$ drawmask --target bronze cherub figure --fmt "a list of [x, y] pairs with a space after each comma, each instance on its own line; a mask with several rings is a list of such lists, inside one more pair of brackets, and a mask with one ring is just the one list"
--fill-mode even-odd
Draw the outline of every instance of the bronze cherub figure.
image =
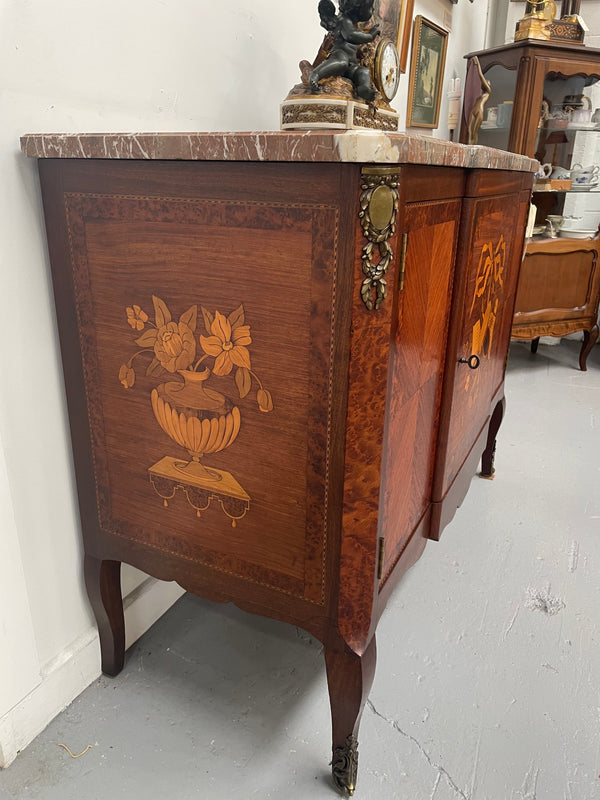
[[329, 77], [339, 76], [347, 78], [352, 82], [356, 95], [368, 102], [373, 102], [376, 95], [375, 89], [371, 86], [370, 70], [358, 63], [357, 54], [359, 46], [373, 41], [380, 31], [376, 24], [368, 32], [358, 29], [358, 23], [368, 21], [373, 13], [374, 0], [339, 0], [339, 14], [331, 0], [320, 0], [318, 8], [322, 26], [332, 34], [333, 46], [325, 60], [320, 63], [309, 73], [308, 78], [311, 88], [315, 92], [320, 92], [319, 81]]

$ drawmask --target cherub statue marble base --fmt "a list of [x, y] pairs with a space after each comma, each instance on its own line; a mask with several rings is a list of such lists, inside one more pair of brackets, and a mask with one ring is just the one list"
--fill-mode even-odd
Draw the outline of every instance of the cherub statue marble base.
[[360, 128], [398, 130], [398, 116], [373, 84], [373, 74], [376, 50], [380, 39], [379, 25], [372, 20], [374, 0], [338, 0], [339, 13], [331, 0], [320, 0], [318, 8], [322, 26], [328, 31], [313, 63], [306, 61], [300, 63], [302, 82], [291, 90], [281, 108], [281, 129], [337, 128]]

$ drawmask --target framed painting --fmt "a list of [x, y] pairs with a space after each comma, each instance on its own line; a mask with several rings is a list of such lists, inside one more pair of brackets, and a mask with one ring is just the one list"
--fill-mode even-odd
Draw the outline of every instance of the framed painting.
[[434, 128], [438, 126], [445, 62], [448, 32], [420, 15], [415, 18], [414, 27], [407, 116], [407, 126]]
[[402, 73], [406, 72], [414, 6], [414, 0], [376, 0], [374, 8], [374, 17], [380, 16], [382, 34], [396, 44], [400, 59], [400, 69]]

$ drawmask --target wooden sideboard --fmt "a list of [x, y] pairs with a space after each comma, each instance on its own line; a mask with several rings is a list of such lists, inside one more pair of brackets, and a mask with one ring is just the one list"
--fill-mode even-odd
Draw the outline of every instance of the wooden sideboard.
[[537, 237], [528, 242], [523, 263], [524, 278], [519, 283], [516, 297], [514, 317], [511, 338], [531, 341], [532, 352], [536, 352], [540, 337], [546, 335], [558, 337], [583, 331], [583, 339], [579, 356], [579, 368], [585, 372], [587, 357], [598, 338], [598, 311], [600, 303], [600, 264], [598, 260], [600, 233], [592, 238], [581, 240], [567, 238], [555, 240]]
[[323, 642], [332, 714], [334, 783], [350, 795], [356, 783], [358, 726], [376, 666], [375, 629], [392, 587], [453, 516], [483, 455], [482, 474], [492, 475], [494, 443], [504, 408], [503, 380], [524, 231], [535, 162], [522, 156], [407, 136], [326, 132], [312, 133], [75, 136], [33, 135], [21, 139], [25, 155], [38, 157], [56, 301], [85, 550], [85, 582], [99, 628], [104, 673], [116, 676], [124, 662], [124, 628], [119, 568], [122, 561], [204, 597], [298, 625]]

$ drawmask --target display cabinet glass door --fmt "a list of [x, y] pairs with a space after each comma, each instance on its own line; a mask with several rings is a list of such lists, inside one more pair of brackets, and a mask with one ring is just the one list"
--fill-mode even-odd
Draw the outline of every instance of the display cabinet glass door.
[[485, 76], [491, 87], [491, 92], [484, 111], [484, 118], [479, 131], [478, 144], [509, 151], [510, 132], [513, 113], [513, 100], [515, 93], [517, 71], [508, 69], [501, 65], [495, 64], [485, 71]]

